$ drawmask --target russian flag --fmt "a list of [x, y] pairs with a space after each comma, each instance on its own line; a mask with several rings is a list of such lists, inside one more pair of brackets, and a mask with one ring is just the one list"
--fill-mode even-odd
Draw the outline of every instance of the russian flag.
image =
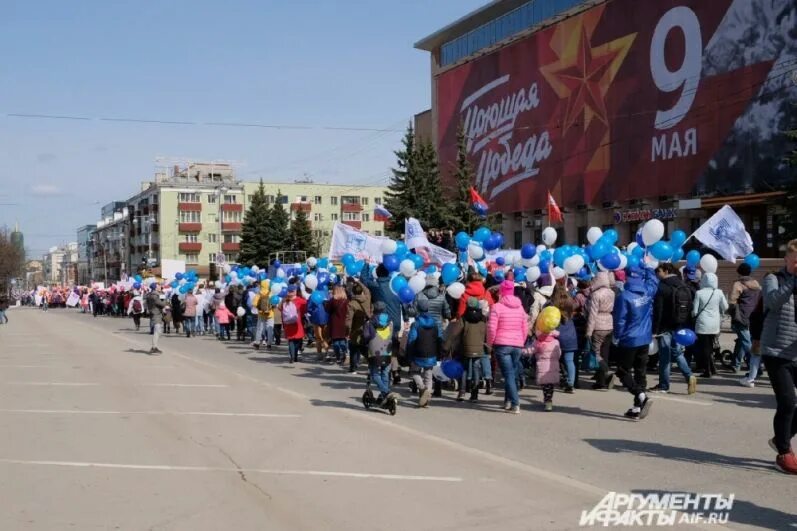
[[391, 218], [392, 214], [381, 204], [376, 204], [374, 210], [374, 221], [380, 222], [384, 222]]
[[479, 194], [473, 186], [469, 189], [472, 210], [480, 216], [485, 217], [487, 216], [488, 206], [486, 202]]

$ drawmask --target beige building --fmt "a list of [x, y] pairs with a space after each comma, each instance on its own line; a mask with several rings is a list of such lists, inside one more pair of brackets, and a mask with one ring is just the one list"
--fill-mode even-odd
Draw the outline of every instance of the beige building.
[[[128, 265], [123, 269], [133, 275], [149, 263], [158, 274], [161, 261], [167, 259], [184, 261], [188, 268], [196, 269], [200, 275], [207, 275], [218, 253], [222, 253], [228, 263], [235, 263], [240, 250], [242, 222], [252, 196], [259, 186], [259, 182], [243, 182], [236, 179], [233, 167], [228, 163], [190, 163], [184, 168], [174, 167], [170, 172], [157, 174], [153, 181], [142, 183], [141, 192], [126, 201], [126, 212], [111, 224], [124, 226], [127, 233], [127, 245], [119, 248], [120, 260]], [[383, 235], [384, 223], [374, 221], [373, 214], [374, 205], [382, 202], [386, 189], [381, 187], [321, 184], [306, 180], [289, 183], [264, 183], [268, 202], [272, 205], [280, 194], [286, 210], [294, 217], [299, 210], [305, 211], [323, 254], [328, 247], [334, 223], [341, 222], [375, 235]], [[114, 277], [109, 271], [109, 277], [112, 281]], [[121, 267], [112, 273], [123, 271]]]

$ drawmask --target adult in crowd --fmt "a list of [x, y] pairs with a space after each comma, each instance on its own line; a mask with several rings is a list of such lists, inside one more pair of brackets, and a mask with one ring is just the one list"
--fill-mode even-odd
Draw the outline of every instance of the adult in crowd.
[[152, 333], [152, 343], [149, 355], [158, 355], [162, 353], [158, 345], [160, 337], [163, 331], [164, 314], [163, 312], [167, 305], [162, 289], [159, 285], [153, 283], [150, 287], [150, 292], [147, 297], [146, 301], [146, 305], [150, 315], [150, 322]]
[[797, 474], [797, 460], [791, 446], [791, 440], [797, 433], [797, 423], [795, 386], [797, 379], [797, 239], [787, 243], [784, 267], [776, 273], [767, 275], [764, 280], [763, 291], [763, 303], [765, 314], [761, 339], [761, 350], [765, 366], [776, 398], [777, 408], [773, 421], [774, 437], [768, 443], [777, 452], [776, 465], [783, 473]]
[[127, 314], [132, 316], [134, 322], [135, 330], [139, 332], [141, 318], [145, 312], [145, 302], [140, 292], [136, 290], [127, 308]]
[[657, 338], [659, 350], [659, 383], [649, 391], [664, 393], [669, 392], [671, 368], [673, 360], [677, 364], [687, 383], [689, 394], [695, 394], [697, 380], [685, 358], [685, 349], [675, 341], [675, 332], [680, 329], [686, 327], [690, 324], [693, 302], [692, 292], [682, 279], [676, 267], [670, 263], [662, 263], [654, 270], [659, 280], [658, 289], [654, 300], [653, 333]]
[[357, 373], [362, 355], [366, 352], [367, 346], [364, 336], [364, 330], [366, 325], [371, 318], [371, 298], [370, 293], [361, 282], [355, 281], [351, 289], [352, 293], [352, 297], [347, 309], [346, 326], [349, 332], [349, 348], [350, 352], [349, 365], [349, 372], [353, 374]]
[[734, 363], [733, 368], [735, 372], [739, 372], [742, 366], [743, 361], [748, 360], [750, 362], [752, 355], [752, 339], [750, 329], [751, 325], [750, 318], [757, 306], [761, 297], [761, 287], [757, 280], [751, 277], [752, 268], [746, 263], [742, 263], [737, 269], [738, 278], [733, 284], [729, 299], [729, 314], [731, 318], [731, 328], [737, 336], [734, 351]]
[[404, 317], [405, 313], [398, 296], [394, 294], [390, 288], [390, 273], [383, 264], [379, 264], [376, 269], [376, 279], [365, 273], [363, 274], [366, 279], [366, 286], [370, 291], [373, 303], [382, 302], [385, 306], [385, 311], [388, 315], [392, 323], [392, 345], [391, 370], [394, 385], [398, 385], [401, 381], [398, 362], [399, 346], [399, 340], [401, 332], [404, 328]]
[[253, 341], [253, 346], [258, 349], [265, 344], [267, 349], [271, 351], [274, 340], [274, 309], [270, 301], [270, 282], [267, 280], [262, 280], [258, 294], [254, 298], [253, 305], [257, 312], [257, 323]]
[[8, 324], [8, 318], [6, 313], [10, 305], [10, 299], [5, 295], [0, 295], [0, 324]]
[[504, 409], [512, 413], [520, 413], [516, 368], [528, 334], [528, 316], [523, 309], [521, 301], [514, 294], [514, 282], [506, 280], [500, 285], [499, 300], [491, 309], [488, 321], [486, 344], [492, 351], [502, 372], [505, 386], [505, 402]]
[[183, 304], [184, 308], [183, 313], [183, 320], [185, 333], [187, 338], [190, 338], [192, 334], [196, 335], [195, 326], [199, 303], [197, 298], [192, 291], [188, 291], [185, 295], [185, 298]]
[[614, 326], [613, 311], [615, 307], [616, 294], [611, 288], [610, 272], [600, 271], [595, 276], [592, 282], [586, 305], [587, 311], [586, 337], [596, 355], [599, 366], [596, 372], [596, 380], [593, 385], [593, 389], [602, 391], [610, 389], [613, 384], [613, 377], [609, 372], [608, 364]]
[[693, 315], [695, 319], [695, 332], [698, 338], [698, 366], [703, 372], [701, 376], [709, 379], [716, 371], [713, 360], [714, 343], [720, 332], [722, 316], [727, 311], [729, 306], [724, 293], [719, 289], [717, 275], [713, 273], [705, 273], [701, 279], [701, 289], [697, 292], [693, 305]]

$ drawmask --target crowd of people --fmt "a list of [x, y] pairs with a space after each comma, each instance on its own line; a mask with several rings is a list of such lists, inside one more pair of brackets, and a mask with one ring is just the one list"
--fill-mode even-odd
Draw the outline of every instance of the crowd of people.
[[[794, 308], [797, 291], [797, 240], [788, 245], [785, 268], [766, 276], [762, 287], [751, 275], [750, 265], [742, 263], [729, 296], [719, 288], [717, 274], [670, 263], [599, 272], [588, 278], [559, 278], [546, 273], [532, 284], [507, 272], [503, 279], [470, 268], [464, 274], [465, 293], [456, 299], [447, 293], [438, 273], [426, 275], [426, 285], [410, 303], [403, 303], [391, 286], [391, 274], [382, 263], [371, 273], [337, 277], [327, 285], [309, 289], [300, 276], [288, 276], [282, 296], [274, 295], [269, 278], [221, 285], [201, 284], [188, 292], [160, 282], [125, 291], [76, 289], [80, 309], [95, 316], [131, 316], [137, 331], [147, 316], [152, 340], [150, 354], [160, 354], [159, 337], [164, 333], [184, 334], [188, 338], [211, 334], [221, 341], [235, 340], [269, 350], [285, 341], [290, 364], [305, 360], [305, 350], [314, 348], [317, 361], [335, 363], [355, 374], [366, 364], [369, 383], [378, 389], [377, 406], [394, 396], [393, 390], [407, 370], [420, 407], [427, 407], [447, 388], [455, 389], [457, 401], [479, 401], [479, 393], [493, 394], [498, 373], [503, 383], [504, 409], [510, 413], [520, 413], [519, 391], [533, 381], [541, 387], [544, 411], [552, 411], [556, 388], [568, 394], [580, 389], [605, 392], [619, 383], [633, 396], [625, 417], [638, 421], [649, 415], [654, 394], [671, 392], [671, 366], [676, 363], [689, 395], [697, 392], [698, 378], [710, 378], [717, 373], [715, 358], [723, 318], [728, 315], [737, 340], [729, 371], [748, 369], [739, 384], [753, 388], [763, 369], [767, 370], [778, 404], [770, 446], [778, 452], [777, 465], [783, 471], [797, 474], [797, 464], [789, 442], [797, 431], [797, 416], [794, 411], [797, 376], [797, 315]], [[72, 292], [57, 289], [39, 294], [42, 308], [62, 304]], [[439, 369], [446, 360], [455, 360], [460, 370], [451, 375]], [[648, 388], [647, 373], [657, 366], [658, 383]], [[585, 386], [579, 377], [591, 372], [594, 382]]]

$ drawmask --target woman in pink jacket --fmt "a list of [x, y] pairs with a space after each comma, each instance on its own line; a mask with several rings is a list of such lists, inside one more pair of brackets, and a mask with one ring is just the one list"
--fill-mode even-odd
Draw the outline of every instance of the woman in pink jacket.
[[590, 294], [587, 304], [587, 317], [586, 340], [591, 343], [592, 349], [596, 354], [599, 365], [596, 375], [596, 381], [592, 389], [599, 390], [606, 390], [611, 388], [613, 383], [613, 376], [607, 374], [609, 370], [608, 364], [609, 354], [612, 341], [613, 321], [613, 312], [615, 300], [615, 293], [611, 288], [611, 273], [602, 271], [597, 273], [592, 283]]
[[491, 348], [504, 378], [505, 396], [505, 410], [514, 414], [520, 413], [516, 368], [519, 364], [520, 355], [526, 339], [528, 316], [524, 310], [520, 299], [514, 296], [514, 283], [508, 280], [501, 283], [499, 292], [500, 300], [492, 307], [489, 318], [487, 332], [487, 347]]
[[195, 335], [195, 325], [198, 303], [198, 298], [190, 291], [185, 295], [183, 316], [184, 318], [184, 329], [186, 333], [186, 337], [190, 338], [193, 332]]
[[231, 337], [229, 324], [231, 319], [235, 320], [237, 316], [230, 311], [222, 301], [215, 311], [214, 315], [220, 327], [218, 339], [223, 341], [225, 337], [229, 341]]
[[554, 392], [554, 386], [560, 381], [560, 375], [559, 360], [561, 356], [561, 348], [558, 340], [559, 332], [554, 330], [553, 332], [547, 334], [538, 332], [536, 339], [533, 344], [532, 351], [536, 360], [537, 376], [537, 384], [541, 386], [543, 392], [545, 411], [553, 411], [552, 400]]

